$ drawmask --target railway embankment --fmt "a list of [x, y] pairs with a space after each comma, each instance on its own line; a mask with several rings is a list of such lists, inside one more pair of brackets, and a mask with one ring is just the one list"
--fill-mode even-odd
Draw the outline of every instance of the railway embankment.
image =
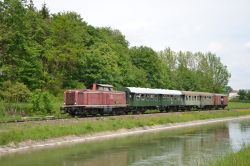
[[240, 110], [200, 111], [165, 113], [136, 115], [132, 115], [109, 117], [81, 118], [44, 121], [17, 123], [4, 123], [0, 125], [0, 154], [4, 154], [12, 152], [44, 147], [48, 147], [58, 145], [88, 141], [128, 135], [159, 130], [174, 129], [174, 128], [187, 127], [206, 124], [226, 121], [236, 119], [250, 118], [250, 108], [245, 110]]

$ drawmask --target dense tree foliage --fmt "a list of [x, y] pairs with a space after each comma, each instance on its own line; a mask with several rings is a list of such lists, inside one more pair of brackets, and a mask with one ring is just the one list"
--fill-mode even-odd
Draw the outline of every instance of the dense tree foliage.
[[203, 53], [199, 52], [195, 53], [189, 52], [175, 52], [168, 48], [163, 51], [160, 51], [159, 54], [160, 57], [165, 64], [165, 68], [166, 68], [169, 74], [171, 88], [183, 90], [201, 91], [208, 92], [227, 92], [228, 88], [227, 84], [230, 77], [230, 73], [228, 72], [227, 67], [222, 64], [219, 57], [209, 52], [207, 53]]
[[242, 100], [250, 100], [250, 90], [239, 90], [238, 95], [239, 95], [239, 99]]
[[[134, 86], [190, 90], [214, 92], [221, 92], [225, 91], [230, 75], [226, 67], [215, 54], [209, 53], [175, 52], [168, 48], [158, 53], [151, 48], [144, 46], [130, 48], [128, 42], [120, 31], [105, 27], [101, 27], [97, 28], [87, 24], [77, 13], [69, 12], [50, 14], [48, 9], [44, 3], [42, 10], [37, 10], [32, 3], [24, 0], [5, 0], [0, 2], [0, 91], [10, 91], [20, 86], [24, 93], [28, 95], [30, 91], [35, 92], [36, 89], [46, 90], [56, 95], [63, 89], [68, 88], [77, 88], [96, 82], [100, 82], [112, 84], [117, 87], [130, 86]], [[17, 100], [26, 100], [26, 97], [17, 97]], [[8, 86], [7, 90], [4, 87]]]

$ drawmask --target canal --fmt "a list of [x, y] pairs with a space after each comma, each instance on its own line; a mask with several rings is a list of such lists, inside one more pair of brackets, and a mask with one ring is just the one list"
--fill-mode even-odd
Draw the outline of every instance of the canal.
[[130, 166], [173, 165], [183, 166], [190, 165], [208, 165], [211, 160], [217, 159], [233, 151], [237, 151], [248, 144], [250, 144], [250, 120], [235, 120], [227, 122], [208, 125], [204, 125], [195, 127], [170, 130], [147, 133], [124, 137], [122, 138], [114, 138], [106, 140], [100, 140], [79, 144], [69, 145], [53, 148], [48, 148], [37, 150], [33, 150], [2, 156], [0, 158], [0, 166], [13, 166], [17, 165], [32, 166], [36, 165], [47, 166], [95, 166], [121, 166], [132, 165]]

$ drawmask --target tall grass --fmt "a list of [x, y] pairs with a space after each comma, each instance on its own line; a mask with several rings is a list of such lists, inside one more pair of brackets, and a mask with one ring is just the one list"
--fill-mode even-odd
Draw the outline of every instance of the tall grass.
[[67, 117], [67, 115], [63, 114], [61, 114], [60, 107], [62, 106], [63, 96], [57, 96], [59, 97], [51, 96], [50, 99], [51, 105], [51, 109], [50, 113], [45, 112], [41, 110], [34, 110], [33, 107], [34, 107], [31, 102], [8, 103], [3, 101], [0, 101], [0, 123], [5, 122], [11, 122], [29, 120], [35, 120], [44, 119], [48, 116], [52, 116], [56, 118]]
[[209, 165], [214, 166], [249, 166], [250, 164], [250, 147], [246, 147], [242, 149], [238, 152], [232, 153], [228, 155], [221, 159], [215, 160], [217, 161], [211, 162], [211, 164]]
[[170, 113], [168, 114], [159, 114], [152, 116], [132, 116], [111, 117], [93, 118], [81, 120], [74, 120], [70, 119], [62, 121], [49, 123], [43, 122], [28, 122], [21, 124], [0, 124], [0, 144], [3, 145], [13, 142], [18, 143], [27, 140], [39, 140], [70, 135], [81, 135], [94, 133], [98, 132], [109, 131], [114, 131], [120, 129], [129, 129], [139, 127], [157, 125], [170, 123], [174, 123], [191, 121], [195, 120], [216, 118], [227, 117], [239, 116], [244, 115], [250, 115], [250, 110], [239, 110], [237, 111], [221, 111], [199, 112]]

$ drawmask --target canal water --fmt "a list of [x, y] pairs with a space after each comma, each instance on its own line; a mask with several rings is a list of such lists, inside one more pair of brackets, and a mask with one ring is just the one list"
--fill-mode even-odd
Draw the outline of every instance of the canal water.
[[250, 120], [245, 120], [241, 121], [232, 121], [223, 123], [208, 125], [204, 125], [196, 127], [161, 131], [130, 136], [119, 138], [114, 138], [106, 140], [102, 140], [79, 144], [70, 145], [66, 145], [62, 147], [50, 148], [29, 151], [7, 155], [0, 157], [0, 166], [13, 166], [17, 165], [30, 166], [89, 166], [124, 166], [128, 165], [135, 166], [158, 166], [156, 165], [172, 166], [176, 165], [181, 166], [187, 165], [191, 166], [196, 165], [208, 165], [210, 161], [217, 159], [231, 152], [240, 150], [243, 147], [250, 143]]

